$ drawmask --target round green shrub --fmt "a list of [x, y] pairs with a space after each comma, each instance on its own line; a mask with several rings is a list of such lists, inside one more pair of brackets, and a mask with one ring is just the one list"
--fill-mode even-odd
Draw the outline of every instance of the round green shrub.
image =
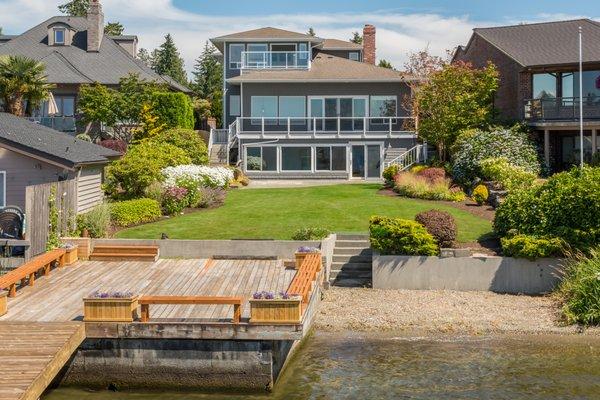
[[510, 129], [500, 129], [489, 131], [466, 132], [459, 137], [454, 147], [452, 174], [455, 180], [463, 184], [469, 184], [478, 177], [481, 177], [480, 162], [488, 158], [497, 157], [503, 157], [509, 160], [512, 165], [521, 167], [528, 172], [538, 175], [541, 170], [536, 147], [530, 140], [527, 133], [517, 127]]
[[563, 302], [562, 312], [568, 323], [578, 323], [584, 325], [600, 325], [600, 296], [600, 248], [591, 249], [589, 256], [578, 256], [570, 260], [566, 268], [565, 275], [559, 287], [558, 292]]
[[557, 257], [563, 255], [565, 251], [565, 245], [562, 239], [549, 237], [538, 237], [526, 235], [516, 235], [507, 237], [501, 239], [501, 243], [504, 255], [510, 257], [534, 259], [548, 257]]
[[199, 165], [204, 165], [208, 164], [209, 159], [207, 146], [204, 141], [198, 133], [191, 129], [176, 128], [163, 131], [150, 139], [153, 143], [167, 143], [184, 150], [191, 160], [191, 163]]
[[380, 252], [385, 255], [416, 255], [433, 256], [439, 254], [439, 250], [438, 245], [435, 239], [422, 225], [417, 222], [398, 218], [395, 219], [387, 217], [375, 216], [370, 219], [370, 241], [372, 248]]
[[121, 159], [114, 162], [106, 169], [105, 188], [106, 192], [114, 198], [134, 198], [143, 196], [145, 189], [153, 183], [165, 179], [161, 170], [167, 167], [191, 163], [190, 158], [185, 151], [171, 144], [144, 141], [131, 147]]
[[393, 182], [395, 176], [399, 173], [400, 169], [399, 165], [396, 164], [392, 164], [385, 168], [382, 175], [384, 179], [388, 182]]
[[417, 214], [414, 220], [424, 226], [427, 231], [436, 239], [440, 247], [452, 247], [457, 237], [457, 226], [454, 217], [447, 212], [438, 210], [430, 210]]
[[480, 163], [481, 177], [483, 180], [492, 181], [500, 183], [505, 190], [510, 191], [530, 187], [536, 181], [537, 177], [534, 173], [526, 171], [524, 168], [511, 164], [509, 160], [503, 157], [483, 159]]
[[480, 184], [480, 185], [476, 186], [471, 196], [474, 201], [479, 205], [483, 205], [487, 200], [489, 196], [488, 188], [484, 185]]
[[114, 224], [122, 227], [151, 222], [157, 219], [162, 215], [161, 212], [160, 205], [156, 200], [143, 198], [112, 203], [110, 205], [111, 218]]
[[544, 184], [510, 193], [502, 204], [497, 208], [494, 223], [494, 230], [501, 237], [505, 237], [512, 229], [520, 234], [542, 236], [559, 237], [576, 249], [585, 250], [600, 242], [600, 167], [585, 167], [581, 169], [577, 168], [551, 176]]
[[76, 226], [77, 224], [77, 233], [80, 237], [86, 229], [90, 238], [100, 238], [107, 237], [111, 223], [111, 219], [110, 208], [108, 204], [99, 204], [88, 211], [84, 213], [77, 215]]

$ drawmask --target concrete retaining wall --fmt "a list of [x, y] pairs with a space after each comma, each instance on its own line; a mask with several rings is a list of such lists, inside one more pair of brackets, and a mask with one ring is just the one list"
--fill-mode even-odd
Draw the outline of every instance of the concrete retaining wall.
[[61, 384], [67, 386], [80, 386], [92, 388], [106, 388], [110, 385], [115, 385], [118, 389], [137, 388], [152, 389], [167, 388], [171, 389], [260, 390], [271, 389], [292, 347], [292, 341], [241, 341], [219, 340], [129, 339], [87, 339], [78, 350], [61, 380]]
[[373, 258], [373, 288], [380, 289], [450, 290], [467, 291], [491, 291], [500, 293], [523, 294], [537, 294], [546, 293], [553, 290], [560, 281], [561, 271], [561, 259], [541, 259], [534, 261], [505, 257], [451, 257], [447, 258], [418, 256], [384, 256], [374, 253]]
[[321, 243], [318, 241], [292, 241], [270, 240], [170, 240], [118, 239], [92, 239], [92, 246], [97, 245], [158, 245], [160, 249], [160, 257], [169, 258], [210, 258], [216, 256], [249, 257], [275, 257], [285, 259], [292, 259], [298, 247], [303, 246], [319, 247]]
[[335, 245], [337, 238], [337, 234], [330, 234], [327, 238], [323, 239], [320, 246], [323, 259], [324, 273], [323, 279], [323, 283], [327, 289], [329, 285], [329, 280], [331, 268], [333, 261], [333, 257]]

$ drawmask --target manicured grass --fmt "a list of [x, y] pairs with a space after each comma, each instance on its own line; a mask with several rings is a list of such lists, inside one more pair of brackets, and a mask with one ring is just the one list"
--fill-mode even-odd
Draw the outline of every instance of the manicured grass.
[[491, 232], [490, 222], [469, 213], [441, 203], [381, 195], [377, 194], [380, 184], [346, 184], [340, 185], [296, 188], [254, 189], [233, 190], [229, 192], [225, 205], [217, 209], [205, 210], [175, 217], [157, 222], [132, 228], [118, 232], [117, 238], [160, 238], [161, 233], [165, 233], [172, 239], [290, 239], [295, 230], [302, 227], [324, 227], [334, 232], [367, 232], [369, 218], [374, 215], [380, 215], [413, 219], [416, 213], [434, 208], [448, 211], [456, 218], [459, 229], [459, 242], [471, 242]]

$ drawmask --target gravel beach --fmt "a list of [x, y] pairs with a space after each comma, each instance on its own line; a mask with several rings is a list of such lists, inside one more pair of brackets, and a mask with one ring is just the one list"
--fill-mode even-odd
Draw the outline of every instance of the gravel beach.
[[[334, 287], [324, 292], [324, 299], [319, 307], [315, 327], [321, 331], [338, 332], [345, 331], [368, 332], [401, 332], [414, 331], [446, 333], [455, 332], [473, 334], [497, 333], [572, 334], [582, 332], [577, 326], [562, 326], [559, 320], [559, 306], [551, 296], [525, 296], [505, 295], [488, 292], [470, 292], [423, 290], [382, 290], [363, 288], [338, 288]], [[600, 335], [600, 328], [585, 329], [586, 334]]]

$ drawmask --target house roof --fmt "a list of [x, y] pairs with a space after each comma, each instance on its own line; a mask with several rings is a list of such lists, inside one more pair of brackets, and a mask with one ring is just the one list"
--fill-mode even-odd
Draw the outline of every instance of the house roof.
[[587, 19], [576, 19], [578, 20], [561, 21], [474, 29], [474, 33], [478, 35], [502, 51], [524, 67], [529, 67], [547, 65], [573, 64], [579, 62], [578, 41], [578, 28], [582, 27], [584, 37], [583, 48], [584, 62], [600, 62], [600, 23]]
[[350, 60], [322, 53], [319, 53], [313, 60], [310, 69], [304, 70], [260, 70], [246, 71], [241, 75], [228, 79], [228, 82], [235, 84], [249, 82], [397, 82], [411, 80], [400, 72], [357, 61]]
[[324, 39], [320, 47], [324, 50], [363, 50], [363, 45], [354, 43], [353, 42], [336, 39]]
[[120, 153], [87, 141], [81, 140], [65, 133], [60, 132], [8, 113], [0, 113], [0, 146], [5, 145], [28, 154], [34, 155], [61, 165], [70, 169], [81, 165], [92, 164], [106, 164], [112, 159], [120, 157]]
[[[129, 36], [125, 37], [117, 37], [104, 35], [99, 52], [87, 52], [87, 34], [88, 20], [84, 17], [55, 16], [4, 43], [0, 44], [0, 55], [22, 55], [45, 63], [47, 67], [48, 82], [57, 84], [72, 83], [78, 84], [98, 82], [107, 85], [117, 85], [121, 78], [131, 73], [137, 73], [143, 79], [167, 84], [176, 90], [187, 92], [191, 90], [171, 79], [157, 74], [140, 60], [133, 57], [116, 42], [120, 40], [128, 40]], [[72, 45], [68, 46], [48, 46], [48, 26], [56, 23], [67, 24], [75, 30]]]
[[273, 41], [291, 41], [306, 40], [312, 43], [321, 43], [323, 39], [313, 36], [307, 34], [290, 31], [272, 27], [264, 27], [262, 28], [234, 33], [210, 39], [213, 44], [222, 52], [224, 48], [223, 44], [226, 42], [232, 42], [236, 41], [240, 42], [257, 41], [262, 41], [266, 40]]

